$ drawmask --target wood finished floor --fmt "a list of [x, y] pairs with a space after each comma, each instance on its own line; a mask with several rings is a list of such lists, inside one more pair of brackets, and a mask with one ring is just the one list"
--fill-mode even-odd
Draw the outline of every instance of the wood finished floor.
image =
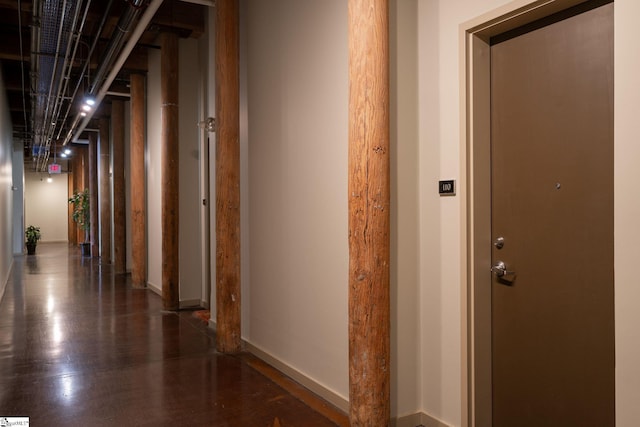
[[36, 256], [16, 257], [5, 295], [0, 304], [0, 416], [28, 416], [32, 426], [250, 426], [270, 427], [347, 426], [348, 422], [346, 415], [249, 354], [231, 356], [215, 353], [215, 334], [189, 312], [162, 312], [160, 297], [149, 291], [131, 289], [128, 276], [112, 274], [111, 267], [100, 265], [99, 260], [79, 257], [79, 249], [63, 244], [39, 244]]

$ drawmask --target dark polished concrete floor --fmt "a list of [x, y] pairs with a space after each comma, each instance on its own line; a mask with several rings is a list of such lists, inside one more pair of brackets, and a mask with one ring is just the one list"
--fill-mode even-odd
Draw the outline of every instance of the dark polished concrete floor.
[[79, 257], [79, 249], [63, 244], [39, 244], [36, 255], [16, 257], [5, 295], [0, 304], [0, 416], [29, 416], [31, 426], [324, 426], [348, 425], [347, 416], [250, 355], [222, 355], [215, 352], [215, 336], [205, 324], [188, 312], [162, 312], [160, 298], [150, 291], [131, 289], [128, 276], [112, 274], [110, 266], [101, 266], [98, 260]]

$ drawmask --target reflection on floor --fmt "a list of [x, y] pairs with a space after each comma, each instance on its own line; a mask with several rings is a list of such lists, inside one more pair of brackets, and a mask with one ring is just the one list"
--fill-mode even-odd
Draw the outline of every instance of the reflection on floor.
[[114, 275], [109, 266], [100, 265], [99, 260], [80, 257], [78, 249], [65, 244], [38, 244], [37, 255], [16, 257], [5, 295], [0, 305], [0, 416], [29, 416], [31, 426], [160, 426], [322, 426], [349, 425], [345, 415], [251, 355], [226, 356], [215, 353], [214, 335], [202, 320], [187, 312], [163, 312], [160, 297], [149, 291], [132, 289], [126, 275]]

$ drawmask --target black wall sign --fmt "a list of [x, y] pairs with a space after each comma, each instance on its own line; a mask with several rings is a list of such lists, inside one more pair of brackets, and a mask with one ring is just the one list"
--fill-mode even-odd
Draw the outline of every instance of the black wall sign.
[[442, 196], [451, 196], [455, 195], [455, 180], [442, 180], [444, 181], [439, 181], [439, 194]]

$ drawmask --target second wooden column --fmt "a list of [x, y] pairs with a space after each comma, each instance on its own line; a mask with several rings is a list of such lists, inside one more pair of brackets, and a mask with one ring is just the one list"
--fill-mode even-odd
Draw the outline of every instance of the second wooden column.
[[389, 9], [388, 0], [348, 0], [349, 28], [349, 159], [348, 163], [349, 259], [349, 353], [350, 421], [352, 426], [388, 426], [390, 417], [390, 279], [389, 275], [390, 249], [390, 173], [389, 142], [389, 52], [388, 29]]
[[177, 310], [179, 306], [179, 163], [179, 121], [178, 50], [178, 36], [173, 33], [162, 33], [161, 38], [161, 86], [162, 108], [162, 298], [164, 310]]
[[216, 5], [216, 41], [215, 45], [216, 65], [216, 118], [217, 122], [216, 141], [216, 270], [217, 348], [219, 352], [231, 353], [241, 351], [241, 294], [240, 271], [240, 160], [239, 137], [239, 9], [237, 0], [219, 0]]

